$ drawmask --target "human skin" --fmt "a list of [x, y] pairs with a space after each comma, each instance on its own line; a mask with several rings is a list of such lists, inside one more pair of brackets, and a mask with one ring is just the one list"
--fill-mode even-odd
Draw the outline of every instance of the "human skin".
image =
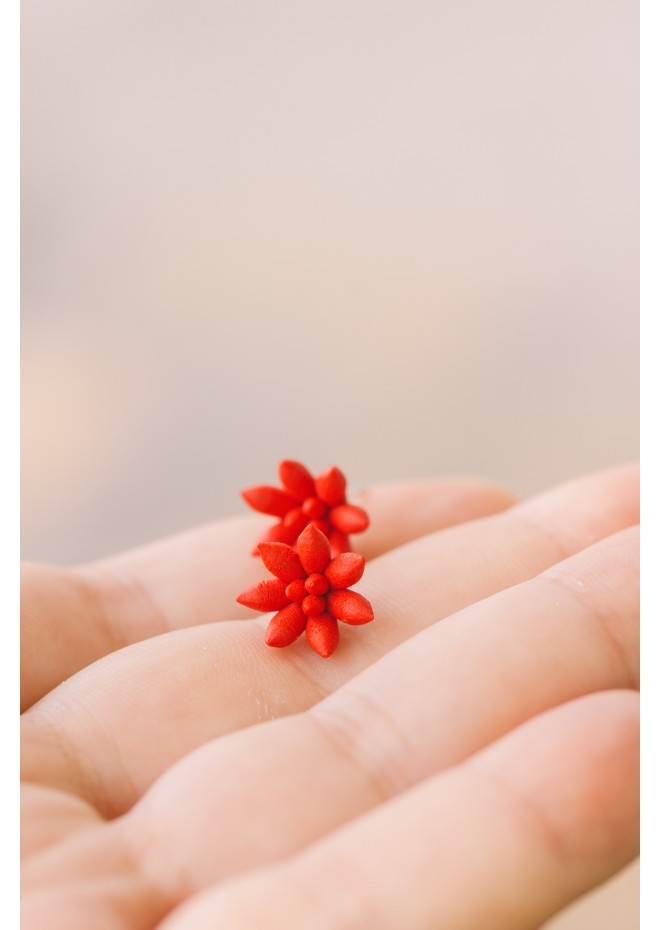
[[381, 930], [506, 930], [533, 928], [634, 858], [638, 841], [638, 467], [624, 466], [574, 480], [521, 503], [486, 482], [459, 479], [380, 486], [362, 496], [372, 522], [358, 546], [370, 559], [358, 588], [374, 605], [376, 620], [362, 627], [341, 626], [341, 643], [331, 659], [321, 659], [301, 640], [284, 650], [269, 649], [262, 639], [267, 620], [234, 604], [236, 594], [263, 575], [263, 566], [248, 555], [261, 521], [252, 517], [224, 521], [99, 563], [67, 570], [25, 565], [22, 602], [22, 818], [23, 930], [271, 930], [342, 930], [377, 927]]

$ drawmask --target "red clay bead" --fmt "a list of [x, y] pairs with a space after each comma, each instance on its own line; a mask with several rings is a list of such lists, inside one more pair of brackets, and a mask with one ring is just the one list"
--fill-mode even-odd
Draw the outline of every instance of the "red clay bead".
[[304, 583], [304, 587], [309, 594], [316, 595], [322, 595], [326, 594], [330, 586], [325, 574], [315, 573], [310, 575], [309, 575]]
[[297, 547], [301, 562], [307, 574], [323, 573], [330, 560], [330, 547], [326, 536], [311, 524], [298, 536]]
[[281, 489], [267, 486], [257, 486], [240, 492], [244, 499], [251, 507], [259, 512], [280, 517], [284, 517], [291, 509], [300, 505], [297, 499]]
[[325, 571], [325, 577], [333, 588], [338, 589], [342, 589], [350, 587], [358, 582], [362, 576], [365, 565], [365, 559], [363, 556], [353, 552], [346, 552], [335, 557], [330, 563]]
[[289, 546], [282, 543], [274, 542], [260, 544], [258, 548], [265, 567], [275, 576], [286, 583], [299, 579], [304, 579], [307, 573], [302, 565], [299, 555]]
[[350, 552], [351, 548], [350, 541], [347, 535], [335, 529], [330, 534], [329, 539], [331, 550], [332, 557], [334, 557], [342, 553]]
[[301, 603], [309, 593], [305, 583], [302, 579], [296, 579], [288, 584], [285, 590], [286, 597], [293, 602]]
[[337, 621], [332, 617], [326, 613], [314, 618], [310, 617], [307, 622], [306, 631], [306, 636], [309, 646], [323, 658], [328, 658], [336, 650], [339, 640], [339, 634]]
[[332, 507], [336, 506], [345, 501], [346, 483], [346, 479], [342, 472], [333, 465], [320, 474], [317, 478], [315, 483], [317, 496], [327, 504]]
[[289, 645], [297, 639], [306, 628], [307, 618], [298, 604], [291, 603], [276, 614], [270, 622], [266, 632], [265, 640], [268, 645], [276, 647], [283, 647]]
[[286, 606], [288, 599], [285, 592], [286, 588], [285, 583], [278, 579], [269, 579], [260, 581], [247, 589], [238, 596], [237, 602], [250, 608], [264, 612], [278, 610]]
[[347, 534], [363, 532], [368, 526], [369, 520], [367, 514], [363, 509], [351, 504], [341, 504], [331, 510], [329, 519], [331, 524], [337, 529]]
[[286, 491], [299, 500], [315, 496], [316, 492], [314, 478], [306, 468], [301, 464], [292, 460], [285, 460], [280, 463], [279, 468], [279, 477]]
[[317, 520], [325, 516], [328, 510], [327, 506], [316, 497], [309, 497], [303, 502], [302, 509], [302, 513], [310, 520]]
[[373, 610], [368, 600], [356, 592], [347, 590], [331, 591], [327, 597], [328, 612], [337, 619], [352, 625], [359, 625], [369, 622], [374, 619]]
[[303, 601], [301, 605], [303, 612], [309, 617], [314, 616], [318, 616], [326, 610], [326, 603], [325, 598], [315, 595], [308, 595]]

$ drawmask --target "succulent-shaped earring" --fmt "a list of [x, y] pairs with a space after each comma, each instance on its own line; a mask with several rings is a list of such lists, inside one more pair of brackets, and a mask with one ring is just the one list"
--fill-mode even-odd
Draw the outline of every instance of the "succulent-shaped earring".
[[266, 630], [266, 643], [271, 646], [282, 647], [290, 645], [305, 631], [308, 645], [322, 657], [327, 658], [335, 651], [339, 641], [338, 619], [352, 625], [365, 624], [374, 619], [373, 608], [365, 597], [348, 589], [362, 577], [365, 563], [364, 557], [354, 552], [344, 552], [332, 558], [328, 539], [315, 525], [308, 525], [297, 538], [297, 548], [281, 542], [268, 542], [259, 544], [258, 551], [265, 566], [276, 578], [261, 581], [242, 592], [237, 598], [238, 603], [262, 612], [277, 611]]
[[314, 478], [304, 465], [292, 460], [285, 460], [279, 464], [279, 474], [283, 488], [263, 485], [245, 489], [241, 494], [246, 503], [256, 511], [277, 517], [278, 521], [263, 534], [253, 551], [253, 555], [259, 555], [259, 543], [278, 542], [294, 546], [305, 527], [311, 524], [328, 538], [332, 557], [351, 550], [349, 534], [360, 533], [369, 526], [369, 517], [363, 509], [346, 501], [346, 479], [341, 470], [333, 465]]

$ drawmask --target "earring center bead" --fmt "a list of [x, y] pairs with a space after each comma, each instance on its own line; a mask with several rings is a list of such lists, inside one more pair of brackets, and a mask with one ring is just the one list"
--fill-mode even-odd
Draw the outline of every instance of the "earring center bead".
[[326, 609], [326, 601], [324, 597], [313, 595], [308, 595], [303, 601], [301, 605], [304, 614], [309, 617], [317, 617], [324, 613]]
[[326, 515], [328, 508], [322, 501], [315, 497], [310, 497], [305, 500], [302, 505], [303, 514], [310, 520], [318, 520], [322, 518]]
[[329, 583], [325, 575], [318, 573], [313, 573], [306, 578], [304, 585], [306, 591], [311, 595], [323, 596], [329, 589]]

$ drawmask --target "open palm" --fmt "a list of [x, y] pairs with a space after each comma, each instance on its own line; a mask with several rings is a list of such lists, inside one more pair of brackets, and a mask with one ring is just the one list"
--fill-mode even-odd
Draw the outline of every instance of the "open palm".
[[363, 496], [373, 524], [359, 541], [370, 561], [358, 589], [370, 599], [377, 619], [366, 627], [344, 627], [336, 654], [324, 661], [301, 640], [284, 650], [269, 649], [262, 640], [267, 620], [235, 605], [235, 595], [263, 575], [263, 566], [248, 555], [261, 522], [253, 516], [226, 521], [99, 563], [67, 571], [27, 565], [24, 574], [22, 638], [23, 930], [355, 930], [514, 930], [537, 927], [575, 897], [606, 878], [635, 855], [637, 846], [638, 510], [637, 468], [626, 466], [570, 482], [518, 505], [486, 483], [459, 480], [383, 486]]

